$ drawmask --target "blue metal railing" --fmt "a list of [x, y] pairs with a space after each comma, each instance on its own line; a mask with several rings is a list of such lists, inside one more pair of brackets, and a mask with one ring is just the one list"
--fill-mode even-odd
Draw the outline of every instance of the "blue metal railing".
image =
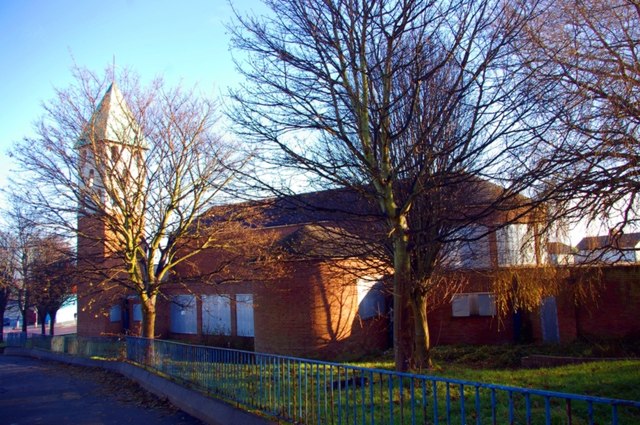
[[528, 424], [617, 424], [640, 423], [640, 402], [578, 395], [489, 384], [344, 365], [289, 357], [131, 337], [127, 337], [127, 358], [132, 361], [244, 408], [255, 410], [286, 421], [309, 424]]

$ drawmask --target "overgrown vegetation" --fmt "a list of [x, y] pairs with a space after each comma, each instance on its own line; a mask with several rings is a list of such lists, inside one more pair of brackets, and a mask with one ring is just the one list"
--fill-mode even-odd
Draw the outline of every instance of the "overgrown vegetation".
[[521, 367], [522, 358], [533, 355], [542, 355], [586, 358], [584, 357], [605, 358], [640, 358], [640, 341], [631, 338], [627, 340], [617, 340], [585, 341], [568, 344], [526, 345], [463, 346], [441, 346], [434, 348], [434, 356], [437, 369], [454, 366], [472, 369], [517, 369]]
[[[640, 360], [640, 340], [635, 338], [626, 339], [581, 341], [568, 344], [532, 344], [476, 346], [470, 345], [458, 345], [438, 346], [433, 349], [435, 372], [446, 370], [450, 368], [465, 368], [473, 370], [489, 369], [502, 370], [510, 370], [522, 368], [522, 358], [533, 355], [559, 356], [583, 358], [636, 359]], [[357, 363], [359, 366], [386, 369], [393, 368], [393, 361], [391, 353], [375, 357], [369, 357]]]

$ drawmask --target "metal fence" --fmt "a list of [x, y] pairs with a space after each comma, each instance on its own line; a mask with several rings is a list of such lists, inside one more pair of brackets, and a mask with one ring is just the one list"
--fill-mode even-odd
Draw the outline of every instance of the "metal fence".
[[257, 411], [284, 421], [309, 424], [504, 424], [640, 424], [640, 402], [578, 395], [473, 382], [359, 367], [296, 358], [133, 337], [121, 338], [95, 338], [72, 335], [50, 336], [37, 334], [7, 333], [7, 345], [42, 349], [86, 357], [125, 359], [154, 370], [163, 375], [246, 409]]
[[258, 411], [284, 421], [309, 424], [544, 424], [625, 424], [640, 423], [640, 402], [602, 398], [504, 386], [366, 368], [280, 356], [131, 337], [127, 337], [127, 359], [246, 409]]

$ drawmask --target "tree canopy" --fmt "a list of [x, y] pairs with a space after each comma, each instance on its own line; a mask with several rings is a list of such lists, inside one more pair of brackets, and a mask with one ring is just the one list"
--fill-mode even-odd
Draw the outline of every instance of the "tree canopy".
[[25, 140], [14, 148], [13, 154], [22, 167], [26, 202], [42, 212], [46, 224], [78, 236], [79, 263], [86, 285], [80, 287], [94, 294], [115, 288], [132, 291], [140, 297], [143, 314], [143, 335], [154, 337], [156, 299], [176, 266], [208, 248], [234, 249], [216, 228], [225, 226], [220, 221], [202, 220], [211, 207], [224, 201], [226, 189], [245, 160], [233, 145], [216, 134], [216, 102], [194, 91], [168, 87], [159, 79], [144, 88], [133, 73], [123, 72], [114, 79], [112, 71], [101, 76], [84, 69], [74, 69], [76, 82], [67, 89], [58, 90], [56, 98], [44, 105], [45, 114], [37, 125], [37, 136]]
[[[265, 1], [273, 13], [268, 17], [238, 17], [232, 45], [250, 55], [239, 67], [248, 82], [231, 96], [238, 102], [232, 116], [242, 136], [261, 146], [263, 162], [313, 175], [316, 185], [351, 188], [376, 204], [384, 217], [388, 262], [394, 269], [394, 331], [397, 369], [428, 366], [429, 343], [425, 312], [430, 279], [444, 255], [443, 244], [463, 237], [459, 230], [490, 215], [493, 210], [512, 208], [518, 192], [530, 188], [536, 179], [530, 175], [519, 175], [517, 164], [531, 154], [529, 133], [519, 124], [531, 110], [522, 105], [526, 99], [505, 90], [510, 76], [503, 72], [504, 63], [514, 54], [512, 48], [535, 9], [535, 2], [521, 3], [486, 0], [427, 1], [422, 0], [353, 2], [308, 0]], [[476, 188], [488, 180], [504, 187], [468, 210], [457, 208], [455, 200], [482, 193]]]

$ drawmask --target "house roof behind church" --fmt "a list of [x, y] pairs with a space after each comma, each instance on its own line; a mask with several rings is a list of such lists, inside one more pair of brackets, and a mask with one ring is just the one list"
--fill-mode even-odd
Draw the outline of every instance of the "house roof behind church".
[[106, 141], [130, 145], [141, 145], [140, 128], [133, 114], [129, 108], [124, 98], [115, 81], [110, 85], [95, 111], [83, 131], [77, 142], [76, 147], [81, 147], [93, 143]]
[[640, 241], [640, 232], [632, 233], [617, 235], [592, 236], [583, 238], [578, 244], [577, 248], [582, 251], [608, 247], [622, 249], [635, 247]]

